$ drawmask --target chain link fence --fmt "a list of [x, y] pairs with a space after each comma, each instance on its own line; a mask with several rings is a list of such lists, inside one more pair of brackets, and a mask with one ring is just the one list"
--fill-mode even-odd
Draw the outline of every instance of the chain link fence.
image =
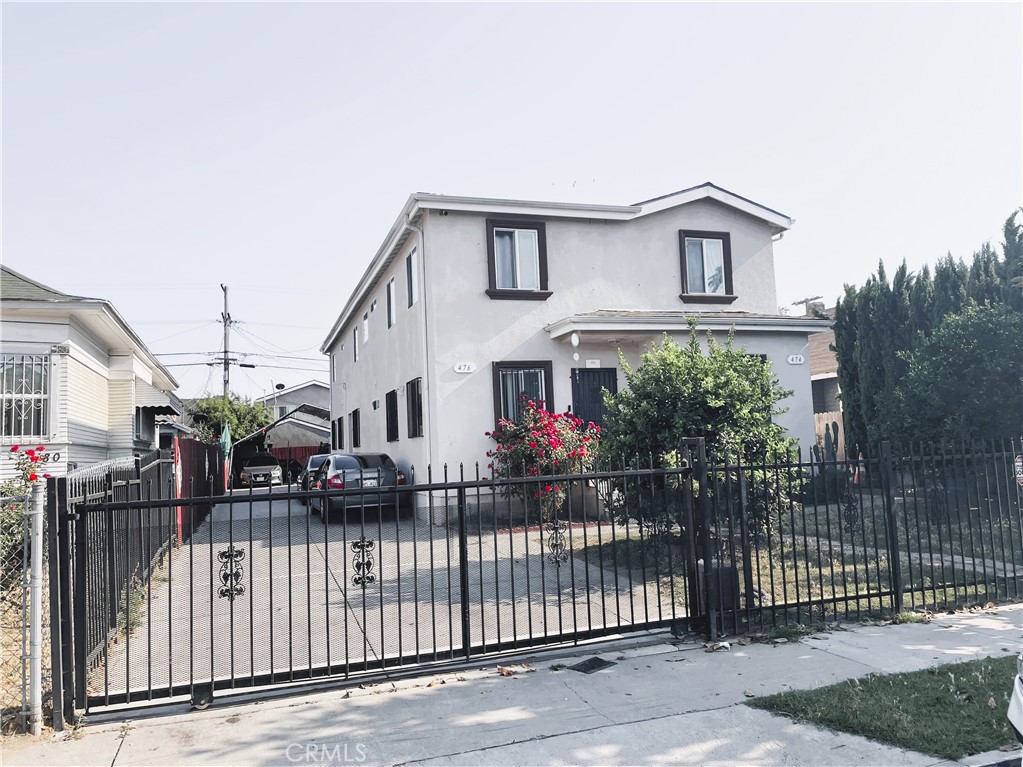
[[42, 621], [42, 677], [44, 698], [49, 697], [50, 681], [48, 586], [45, 566], [43, 570], [43, 584], [40, 605], [30, 604], [29, 574], [30, 552], [30, 522], [25, 513], [31, 501], [28, 496], [11, 496], [0, 492], [0, 737], [6, 737], [22, 729], [28, 713], [29, 693], [29, 617], [33, 609], [40, 609]]

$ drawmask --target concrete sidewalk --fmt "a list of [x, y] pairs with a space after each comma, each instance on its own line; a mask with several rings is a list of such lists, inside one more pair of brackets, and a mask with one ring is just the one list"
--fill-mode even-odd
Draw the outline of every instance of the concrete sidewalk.
[[[90, 718], [74, 739], [50, 734], [39, 739], [17, 738], [3, 744], [2, 765], [113, 765], [211, 765], [222, 766], [327, 764], [444, 766], [453, 765], [944, 765], [958, 764], [803, 725], [743, 705], [749, 698], [792, 689], [808, 689], [875, 672], [892, 673], [988, 656], [1015, 654], [1023, 641], [1023, 604], [940, 617], [926, 624], [868, 626], [855, 624], [786, 644], [731, 644], [730, 649], [707, 652], [702, 643], [674, 643], [668, 634], [647, 634], [565, 650], [550, 650], [504, 662], [505, 676], [493, 662], [416, 677], [356, 686], [260, 697], [219, 698], [208, 710], [191, 712], [179, 705]], [[597, 657], [614, 664], [587, 675], [566, 667]], [[1019, 751], [963, 760], [967, 764], [986, 764], [1020, 758]]]

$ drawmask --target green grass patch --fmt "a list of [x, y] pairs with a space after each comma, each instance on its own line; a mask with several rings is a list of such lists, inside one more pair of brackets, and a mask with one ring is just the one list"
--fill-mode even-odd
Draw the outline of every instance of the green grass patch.
[[1005, 717], [1015, 674], [1015, 656], [955, 663], [915, 672], [887, 675], [876, 674], [813, 690], [787, 692], [748, 701], [747, 705], [835, 731], [858, 735], [889, 745], [952, 760], [997, 749], [1016, 741]]

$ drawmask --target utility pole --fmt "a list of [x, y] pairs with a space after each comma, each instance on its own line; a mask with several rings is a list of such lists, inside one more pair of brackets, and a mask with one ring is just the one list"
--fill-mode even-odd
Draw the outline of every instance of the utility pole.
[[229, 394], [230, 362], [229, 347], [231, 318], [228, 306], [228, 288], [225, 284], [220, 284], [224, 294], [224, 307], [222, 315], [222, 319], [224, 330], [223, 384], [224, 413], [222, 427], [226, 422], [227, 410], [229, 403]]

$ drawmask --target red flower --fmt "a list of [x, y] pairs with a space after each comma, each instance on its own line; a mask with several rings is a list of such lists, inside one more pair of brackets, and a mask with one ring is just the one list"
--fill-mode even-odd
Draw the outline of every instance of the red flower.
[[30, 459], [32, 463], [36, 463], [40, 460], [38, 456], [31, 454]]
[[44, 473], [43, 477], [48, 479], [52, 477], [52, 475], [48, 473]]
[[535, 441], [531, 441], [529, 444], [529, 446], [531, 449], [535, 449], [537, 447], [537, 443]]
[[10, 452], [18, 452], [20, 448], [20, 446], [19, 445], [15, 445], [10, 448]]
[[545, 491], [549, 493], [552, 492], [552, 486], [548, 485], [545, 486]]
[[24, 452], [27, 456], [32, 457], [35, 455], [35, 451], [32, 449], [28, 449]]
[[36, 449], [36, 451], [41, 452], [46, 450], [45, 446], [37, 446]]
[[30, 473], [28, 477], [29, 481], [32, 482], [36, 481], [38, 479], [38, 475], [34, 473]]

